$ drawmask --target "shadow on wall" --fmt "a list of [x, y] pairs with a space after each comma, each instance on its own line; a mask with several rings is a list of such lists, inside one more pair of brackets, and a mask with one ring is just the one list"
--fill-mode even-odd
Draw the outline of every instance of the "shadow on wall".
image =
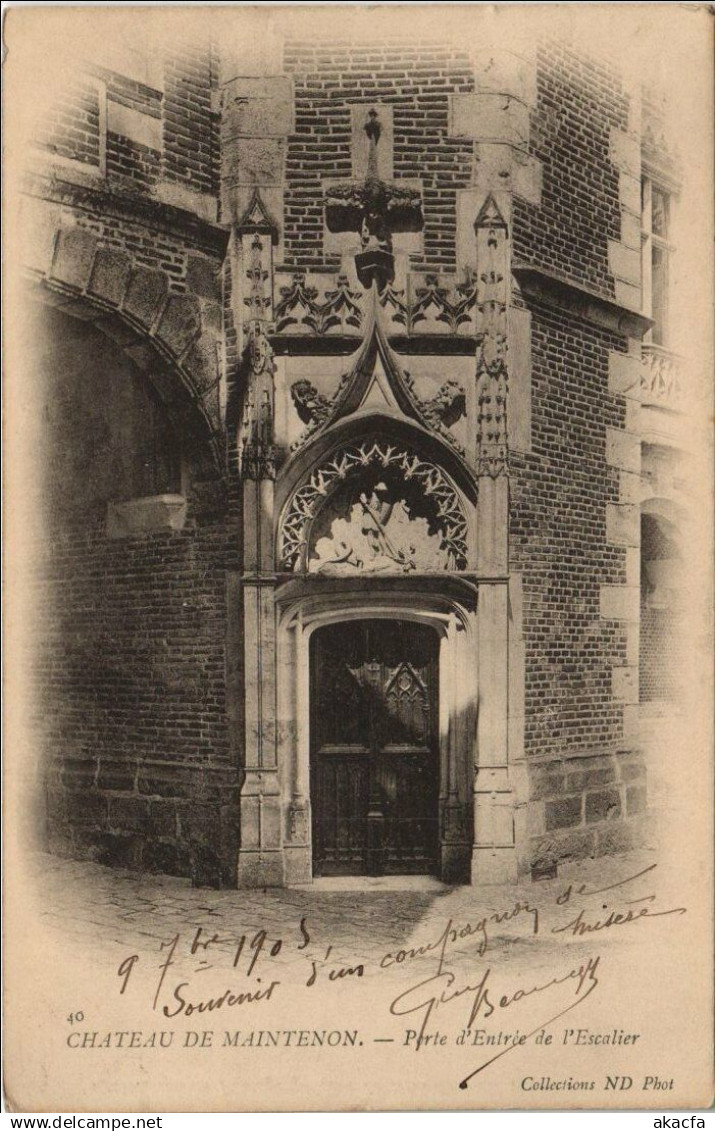
[[[26, 361], [39, 400], [32, 414], [38, 449], [44, 454], [37, 490], [40, 531], [32, 556], [31, 668], [34, 692], [32, 738], [43, 757], [45, 842], [52, 851], [108, 864], [192, 876], [197, 884], [234, 883], [238, 820], [237, 773], [230, 749], [226, 704], [226, 523], [219, 501], [222, 489], [207, 442], [197, 449], [198, 429], [181, 430], [159, 391], [123, 351], [92, 324], [42, 306]], [[178, 493], [184, 489], [189, 507], [183, 530], [162, 526], [108, 539], [106, 521], [108, 504]]]

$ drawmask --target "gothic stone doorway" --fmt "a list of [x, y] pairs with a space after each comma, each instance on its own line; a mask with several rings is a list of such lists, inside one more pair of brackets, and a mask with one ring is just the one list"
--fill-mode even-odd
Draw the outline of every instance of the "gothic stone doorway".
[[313, 871], [315, 875], [439, 873], [439, 829], [438, 636], [430, 627], [406, 620], [377, 619], [340, 622], [317, 629], [311, 640], [311, 751], [310, 762], [313, 838]]

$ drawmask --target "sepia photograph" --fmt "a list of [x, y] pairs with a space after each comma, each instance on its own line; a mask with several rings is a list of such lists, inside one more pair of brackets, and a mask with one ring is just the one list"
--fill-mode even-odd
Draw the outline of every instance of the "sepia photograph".
[[5, 1102], [8, 1112], [702, 1111], [713, 1105], [713, 8], [701, 4], [284, 4], [4, 5], [5, 711], [4, 798]]

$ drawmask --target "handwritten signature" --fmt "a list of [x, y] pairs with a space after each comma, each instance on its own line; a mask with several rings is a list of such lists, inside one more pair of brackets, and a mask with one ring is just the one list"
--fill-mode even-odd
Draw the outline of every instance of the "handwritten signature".
[[[601, 954], [593, 955], [564, 973], [537, 984], [516, 987], [497, 996], [493, 986], [492, 969], [488, 968], [478, 977], [459, 983], [454, 972], [447, 967], [447, 944], [475, 933], [474, 925], [456, 926], [450, 921], [438, 940], [397, 952], [396, 959], [401, 961], [438, 950], [436, 972], [401, 992], [390, 1004], [390, 1012], [397, 1017], [420, 1014], [421, 1024], [412, 1047], [419, 1049], [424, 1040], [428, 1022], [438, 1009], [466, 999], [469, 1005], [468, 1029], [480, 1015], [486, 1020], [496, 1012], [562, 984], [573, 990], [573, 999], [547, 1019], [541, 1021], [517, 1043], [511, 1044], [481, 1064], [460, 1082], [460, 1088], [466, 1088], [472, 1078], [502, 1056], [525, 1043], [531, 1036], [549, 1026], [579, 1005], [596, 990], [599, 980], [596, 973], [602, 960]], [[652, 909], [657, 897], [652, 892], [645, 896], [625, 902], [625, 910], [612, 910], [602, 918], [592, 917], [583, 906], [569, 922], [551, 927], [551, 933], [578, 937], [636, 923], [642, 919], [684, 914], [686, 908], [676, 907], [659, 910]], [[569, 884], [554, 900], [555, 907], [564, 907], [576, 899], [585, 899], [605, 894], [640, 879], [656, 868], [652, 865], [607, 887], [590, 889], [584, 884]], [[539, 910], [529, 904], [516, 903], [510, 912], [493, 913], [489, 921], [504, 922], [526, 912], [532, 916], [532, 934], [538, 934], [540, 926]], [[476, 953], [482, 958], [487, 949], [486, 919], [475, 924], [481, 937]], [[608, 904], [602, 904], [602, 910], [608, 910]], [[393, 954], [386, 956], [392, 962]]]
[[587, 988], [580, 1000], [584, 999], [599, 985], [596, 973], [601, 956], [595, 956], [560, 976], [554, 977], [539, 985], [518, 988], [512, 992], [502, 994], [497, 998], [494, 990], [490, 990], [491, 968], [487, 968], [478, 981], [459, 985], [453, 971], [442, 969], [441, 962], [436, 973], [399, 994], [390, 1005], [390, 1012], [397, 1016], [406, 1016], [422, 1010], [422, 1022], [417, 1041], [418, 1046], [433, 1012], [441, 1006], [470, 995], [470, 1011], [466, 1025], [468, 1029], [481, 1014], [487, 1020], [498, 1009], [505, 1009], [529, 996], [540, 993], [553, 986], [577, 979], [575, 991], [577, 998], [586, 984]]

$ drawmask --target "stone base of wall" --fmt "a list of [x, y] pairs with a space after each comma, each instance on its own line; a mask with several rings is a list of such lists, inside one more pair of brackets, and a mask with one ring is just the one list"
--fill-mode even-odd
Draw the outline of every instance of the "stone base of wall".
[[[56, 855], [94, 861], [103, 865], [190, 877], [194, 886], [235, 887], [239, 821], [238, 785], [228, 768], [219, 770], [162, 763], [98, 765], [93, 761], [53, 761], [47, 779], [46, 849]], [[528, 806], [531, 869], [544, 871], [563, 863], [632, 850], [650, 841], [645, 762], [639, 750], [624, 749], [553, 758], [530, 765], [531, 799]]]
[[564, 862], [628, 851], [645, 843], [649, 837], [645, 762], [641, 752], [631, 747], [612, 751], [582, 752], [532, 763], [530, 767], [531, 799], [529, 805], [529, 821], [532, 868], [550, 868]]
[[176, 765], [154, 764], [98, 766], [92, 761], [67, 760], [62, 764], [54, 763], [47, 778], [46, 850], [61, 856], [89, 860], [109, 866], [190, 877], [194, 886], [235, 887], [239, 820], [238, 787], [229, 770], [219, 773]]

